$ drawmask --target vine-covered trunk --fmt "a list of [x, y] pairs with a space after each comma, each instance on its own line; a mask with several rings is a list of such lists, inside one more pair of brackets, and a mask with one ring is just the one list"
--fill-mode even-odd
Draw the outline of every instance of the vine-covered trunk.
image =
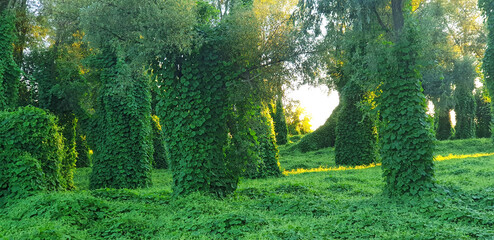
[[17, 106], [18, 93], [18, 89], [20, 73], [19, 69], [15, 62], [13, 57], [14, 49], [13, 45], [15, 37], [15, 24], [14, 26], [15, 19], [12, 13], [7, 9], [0, 9], [0, 110], [4, 110], [8, 108], [13, 108]]
[[376, 159], [376, 137], [374, 133], [374, 126], [368, 115], [366, 117], [358, 105], [362, 100], [363, 92], [359, 86], [353, 81], [348, 81], [342, 93], [342, 107], [336, 129], [335, 154], [335, 163], [341, 165], [360, 165], [373, 163]]
[[[479, 0], [479, 5], [482, 9], [487, 20], [487, 27], [488, 31], [487, 36], [487, 48], [484, 55], [483, 64], [483, 68], [485, 72], [485, 82], [490, 96], [494, 96], [494, 2], [491, 0]], [[494, 118], [494, 101], [491, 101], [491, 118]], [[494, 133], [490, 136], [494, 141]]]
[[449, 109], [438, 109], [434, 112], [437, 118], [437, 122], [436, 135], [437, 140], [449, 140], [452, 134], [452, 124], [449, 112]]
[[111, 187], [109, 188], [138, 188], [150, 186], [151, 182], [150, 174], [152, 153], [151, 130], [151, 114], [149, 78], [145, 77], [141, 70], [136, 67], [132, 67], [120, 57], [109, 53], [103, 60], [106, 65], [102, 70], [101, 79], [102, 84], [99, 95], [97, 110], [92, 120], [93, 126], [90, 135], [92, 139], [94, 153], [93, 158], [93, 168], [90, 177], [90, 189]]
[[157, 113], [161, 120], [166, 144], [168, 148], [170, 160], [170, 165], [173, 175], [173, 189], [174, 195], [182, 195], [197, 191], [212, 193], [219, 196], [224, 196], [233, 192], [237, 188], [238, 176], [232, 169], [237, 168], [225, 156], [225, 147], [227, 143], [228, 130], [227, 123], [227, 114], [228, 108], [226, 82], [231, 73], [227, 65], [219, 61], [213, 50], [203, 50], [200, 54], [192, 55], [182, 63], [171, 63], [164, 65], [161, 97], [157, 107]]
[[284, 113], [284, 109], [281, 95], [277, 98], [276, 102], [276, 106], [273, 118], [275, 131], [276, 135], [276, 140], [278, 145], [283, 145], [287, 143], [288, 141], [288, 132], [285, 115]]
[[426, 101], [416, 69], [417, 42], [418, 34], [417, 27], [410, 22], [407, 27], [403, 28], [400, 36], [393, 47], [389, 70], [382, 87], [382, 93], [380, 97], [380, 112], [383, 122], [380, 137], [383, 175], [385, 179], [385, 192], [389, 195], [417, 195], [433, 187], [433, 137], [430, 124], [427, 120], [426, 113]]
[[461, 91], [462, 89], [457, 89], [457, 91], [460, 90], [461, 92], [455, 92], [456, 98], [457, 100], [455, 108], [456, 118], [455, 135], [455, 139], [467, 139], [475, 137], [475, 124], [474, 120], [475, 116], [475, 100], [472, 93], [467, 91]]
[[59, 116], [59, 124], [62, 129], [62, 133], [64, 149], [64, 156], [62, 162], [61, 168], [61, 172], [63, 180], [62, 185], [65, 189], [69, 189], [71, 190], [75, 188], [74, 184], [73, 179], [76, 163], [77, 154], [76, 149], [76, 128], [77, 120], [74, 114], [70, 113], [66, 113]]

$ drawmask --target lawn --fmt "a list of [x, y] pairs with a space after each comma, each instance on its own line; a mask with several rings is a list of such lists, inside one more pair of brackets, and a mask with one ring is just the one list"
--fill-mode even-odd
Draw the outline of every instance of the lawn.
[[[75, 178], [78, 187], [77, 191], [42, 194], [15, 202], [0, 211], [0, 239], [218, 239], [494, 239], [494, 156], [472, 155], [482, 153], [494, 153], [494, 148], [489, 138], [457, 141], [445, 141], [438, 144], [435, 155], [451, 156], [442, 161], [435, 162], [437, 189], [430, 194], [419, 199], [402, 198], [392, 199], [382, 195], [383, 183], [380, 166], [361, 170], [327, 171], [289, 175], [279, 178], [249, 180], [243, 179], [234, 195], [225, 199], [218, 199], [199, 194], [194, 194], [181, 198], [171, 198], [171, 173], [167, 170], [153, 171], [153, 188], [138, 190], [124, 190], [104, 189], [91, 191], [87, 190], [89, 169], [78, 169]], [[283, 147], [281, 151], [281, 166], [287, 170], [301, 168], [334, 167], [334, 149], [324, 149], [304, 154]]]

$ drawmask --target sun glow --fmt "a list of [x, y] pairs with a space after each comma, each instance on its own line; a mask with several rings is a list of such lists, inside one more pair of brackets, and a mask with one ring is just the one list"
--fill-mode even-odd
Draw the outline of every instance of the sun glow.
[[[318, 172], [341, 171], [354, 170], [358, 170], [372, 168], [377, 166], [381, 166], [381, 163], [377, 163], [375, 164], [373, 163], [368, 165], [361, 165], [352, 167], [348, 166], [331, 167], [327, 168], [321, 166], [317, 168], [307, 169], [302, 168], [289, 170], [289, 171], [285, 170], [283, 173], [285, 176], [306, 173]], [[478, 153], [474, 154], [458, 155], [450, 154], [447, 156], [438, 155], [434, 157], [434, 161], [442, 161], [455, 159], [476, 158], [481, 157], [490, 156], [494, 155], [494, 153]]]

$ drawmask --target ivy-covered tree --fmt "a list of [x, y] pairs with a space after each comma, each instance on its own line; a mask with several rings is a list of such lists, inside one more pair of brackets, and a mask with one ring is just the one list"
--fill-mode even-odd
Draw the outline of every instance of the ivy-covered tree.
[[[486, 18], [488, 34], [487, 37], [487, 48], [483, 60], [483, 66], [485, 82], [487, 88], [491, 97], [494, 92], [494, 0], [479, 0], [479, 5], [483, 12]], [[494, 116], [493, 105], [491, 100], [491, 115]], [[494, 137], [492, 134], [491, 137]]]
[[[133, 0], [119, 0], [117, 1], [102, 1], [94, 2], [83, 10], [81, 19], [87, 38], [94, 48], [96, 53], [90, 62], [98, 86], [97, 93], [97, 100], [94, 106], [94, 111], [87, 109], [86, 114], [80, 119], [87, 123], [90, 146], [94, 152], [92, 159], [93, 167], [90, 179], [90, 188], [112, 187], [117, 188], [133, 188], [146, 187], [151, 184], [150, 174], [153, 149], [151, 138], [151, 108], [150, 77], [146, 72], [146, 67], [153, 61], [170, 56], [170, 52], [179, 52], [187, 48], [193, 36], [190, 31], [195, 21], [192, 11], [192, 1], [147, 1], [138, 3]], [[128, 24], [122, 25], [123, 21]]]
[[491, 137], [491, 104], [491, 99], [487, 95], [485, 87], [476, 90], [475, 96], [476, 105], [476, 109], [475, 113], [476, 113], [475, 119], [476, 127], [475, 125], [476, 135], [477, 138], [487, 138]]
[[336, 129], [335, 154], [335, 163], [341, 165], [360, 165], [369, 164], [375, 162], [377, 155], [377, 148], [376, 137], [374, 133], [374, 126], [370, 116], [365, 114], [359, 106], [363, 99], [364, 93], [360, 86], [359, 86], [353, 81], [349, 81], [344, 87], [341, 98], [342, 100], [341, 104], [342, 108], [339, 114], [338, 123]]
[[273, 118], [277, 144], [282, 145], [286, 144], [288, 141], [288, 130], [286, 122], [285, 114], [285, 110], [284, 109], [281, 94], [276, 100], [275, 104], [275, 108], [273, 110], [272, 116]]
[[456, 101], [455, 108], [456, 116], [455, 139], [466, 139], [475, 137], [475, 123], [474, 121], [476, 108], [473, 93], [475, 86], [474, 82], [477, 75], [475, 70], [474, 59], [465, 57], [456, 61], [455, 60], [454, 68], [451, 74], [455, 84], [454, 96]]
[[13, 45], [15, 37], [15, 16], [12, 11], [8, 6], [10, 1], [3, 1], [2, 6], [0, 6], [0, 110], [4, 110], [8, 108], [13, 108], [17, 106], [18, 93], [18, 89], [20, 74], [19, 68], [15, 62], [13, 57], [14, 49]]

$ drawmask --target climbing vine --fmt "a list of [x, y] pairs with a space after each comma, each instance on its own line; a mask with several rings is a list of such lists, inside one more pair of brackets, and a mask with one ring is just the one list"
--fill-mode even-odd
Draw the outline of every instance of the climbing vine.
[[151, 184], [150, 174], [152, 153], [151, 130], [151, 113], [149, 79], [138, 69], [133, 68], [121, 57], [124, 53], [107, 48], [103, 50], [101, 55], [93, 60], [94, 67], [100, 68], [100, 76], [101, 86], [99, 90], [99, 97], [96, 110], [89, 120], [90, 128], [88, 134], [90, 138], [90, 145], [94, 151], [92, 172], [90, 176], [90, 188], [93, 189], [109, 187], [114, 188], [135, 188], [146, 187]]
[[13, 108], [17, 106], [19, 78], [20, 76], [20, 71], [14, 60], [13, 55], [14, 49], [13, 45], [15, 34], [15, 24], [14, 26], [15, 16], [7, 9], [0, 12], [0, 111], [9, 108]]
[[383, 175], [385, 179], [385, 192], [390, 195], [418, 195], [433, 187], [433, 137], [430, 123], [426, 119], [426, 103], [417, 71], [417, 60], [419, 32], [415, 24], [407, 20], [399, 39], [392, 47], [390, 55], [391, 59], [382, 63], [387, 66], [388, 72], [382, 85], [382, 92], [379, 98], [379, 111], [382, 118], [382, 125], [380, 129], [380, 139]]
[[161, 120], [166, 144], [169, 149], [170, 165], [173, 175], [173, 191], [175, 195], [185, 194], [197, 191], [208, 192], [221, 196], [232, 193], [236, 188], [238, 180], [238, 174], [234, 169], [239, 168], [233, 162], [226, 158], [225, 153], [228, 131], [227, 120], [229, 105], [227, 101], [227, 82], [233, 78], [232, 73], [232, 63], [221, 57], [218, 43], [213, 43], [202, 46], [198, 52], [175, 61], [169, 61], [164, 64], [160, 74], [161, 80], [161, 96], [157, 106], [157, 113]]
[[455, 139], [466, 139], [475, 137], [475, 124], [474, 120], [476, 107], [475, 106], [475, 100], [473, 95], [473, 91], [475, 87], [474, 81], [477, 76], [474, 65], [474, 60], [466, 57], [455, 61], [455, 65], [452, 74], [456, 87], [454, 92], [454, 96], [456, 101], [455, 108], [456, 116]]
[[62, 140], [59, 129], [56, 123], [55, 117], [38, 108], [30, 107], [23, 107], [14, 112], [0, 111], [0, 170], [0, 201], [4, 198], [16, 197], [36, 191], [44, 189], [49, 190], [58, 190], [69, 187], [64, 183], [72, 182], [72, 174], [61, 167], [64, 154]]
[[[483, 67], [485, 79], [486, 86], [489, 92], [489, 96], [493, 96], [494, 90], [494, 1], [490, 0], [479, 0], [479, 6], [483, 11], [486, 18], [488, 32], [487, 35], [487, 48], [484, 55], [483, 63]], [[491, 102], [491, 115], [494, 116], [493, 105], [494, 103]], [[490, 136], [494, 138], [494, 134]]]
[[281, 95], [276, 99], [276, 103], [273, 114], [273, 118], [277, 144], [282, 145], [286, 144], [288, 140], [288, 131], [286, 121], [283, 104], [282, 100]]
[[164, 135], [160, 123], [159, 119], [156, 115], [152, 115], [151, 120], [152, 120], [151, 124], [152, 128], [153, 148], [154, 149], [153, 156], [153, 167], [157, 169], [167, 169], [168, 167], [167, 159], [166, 154], [166, 148], [164, 140]]
[[362, 109], [359, 108], [359, 104], [362, 100], [364, 94], [362, 89], [353, 81], [349, 81], [345, 86], [342, 95], [342, 107], [336, 129], [335, 156], [335, 163], [341, 165], [365, 165], [376, 161], [376, 136], [373, 131], [374, 129], [373, 123], [370, 118], [364, 114]]

